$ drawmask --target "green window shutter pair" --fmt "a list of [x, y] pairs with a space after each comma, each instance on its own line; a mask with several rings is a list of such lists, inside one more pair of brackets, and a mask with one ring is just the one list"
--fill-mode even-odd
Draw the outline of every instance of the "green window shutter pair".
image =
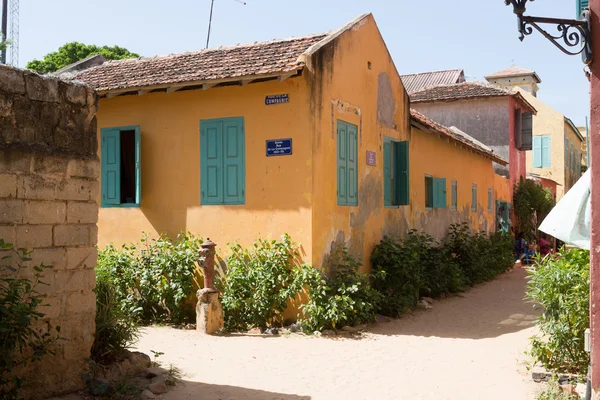
[[472, 197], [471, 208], [473, 213], [477, 212], [477, 208], [478, 204], [477, 199], [477, 186], [478, 185], [474, 184], [472, 186]]
[[550, 136], [546, 135], [547, 136], [533, 136], [533, 168], [546, 168], [551, 166], [550, 157]]
[[[113, 207], [127, 204], [135, 206], [141, 204], [141, 139], [139, 126], [134, 127], [116, 128], [103, 128], [101, 131], [101, 203], [102, 207]], [[135, 203], [122, 203], [121, 198], [121, 159], [122, 155], [121, 148], [121, 131], [133, 131], [135, 132], [135, 154], [131, 155], [135, 157], [135, 192], [136, 196]]]
[[384, 206], [390, 206], [409, 205], [409, 158], [408, 141], [398, 142], [388, 138], [384, 138], [384, 144], [383, 149], [384, 157]]
[[201, 204], [205, 205], [234, 204], [245, 204], [245, 147], [244, 124], [243, 118], [223, 118], [225, 119], [205, 120], [200, 122], [201, 170]]
[[338, 205], [354, 206], [358, 205], [358, 126], [339, 120], [337, 122], [337, 201]]
[[451, 206], [453, 210], [456, 210], [457, 208], [457, 181], [455, 180], [453, 180], [451, 184], [452, 185], [451, 192]]

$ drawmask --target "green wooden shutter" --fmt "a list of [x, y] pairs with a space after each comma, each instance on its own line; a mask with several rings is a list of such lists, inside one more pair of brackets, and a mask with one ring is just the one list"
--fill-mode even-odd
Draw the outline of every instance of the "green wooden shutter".
[[223, 204], [244, 204], [245, 200], [245, 149], [244, 126], [242, 118], [231, 118], [223, 120], [223, 161], [224, 167]]
[[488, 190], [488, 213], [492, 213], [493, 201], [493, 191], [490, 187]]
[[522, 114], [521, 121], [521, 139], [519, 149], [523, 151], [532, 150], [532, 143], [533, 121], [533, 117], [532, 113], [528, 112]]
[[542, 141], [540, 136], [534, 136], [533, 139], [533, 167], [536, 168], [541, 168], [542, 166], [542, 152], [541, 145]]
[[433, 208], [446, 208], [447, 204], [446, 178], [433, 178]]
[[541, 139], [541, 161], [542, 161], [541, 165], [544, 169], [551, 166], [550, 155], [550, 136], [542, 136]]
[[117, 129], [103, 129], [101, 132], [102, 139], [101, 152], [102, 196], [102, 205], [116, 205], [120, 204], [120, 186], [121, 182], [120, 177], [120, 131]]
[[474, 184], [472, 186], [472, 205], [471, 203], [472, 212], [477, 212], [478, 201], [477, 200], [477, 186], [478, 185]]
[[140, 131], [139, 127], [135, 127], [135, 167], [136, 189], [136, 204], [141, 205], [141, 192], [142, 194], [141, 187], [141, 138]]
[[576, 0], [576, 8], [577, 6], [576, 13], [576, 19], [580, 19], [582, 18], [582, 14], [585, 8], [588, 8], [589, 4], [589, 0]]
[[456, 210], [457, 208], [457, 181], [453, 180], [452, 182], [451, 195], [451, 206], [453, 210]]
[[357, 126], [351, 124], [347, 124], [348, 150], [348, 165], [347, 169], [348, 173], [347, 199], [348, 205], [358, 205], [358, 130]]
[[396, 205], [410, 205], [410, 200], [409, 191], [410, 187], [409, 180], [409, 141], [394, 142], [395, 178], [395, 191]]
[[392, 175], [392, 167], [391, 152], [392, 142], [388, 140], [384, 139], [383, 154], [384, 180], [384, 206], [392, 206], [392, 181], [391, 183]]
[[213, 120], [209, 121], [201, 121], [201, 204], [223, 204], [223, 159], [222, 155], [223, 139], [223, 123], [219, 120]]
[[348, 178], [347, 165], [348, 137], [346, 124], [342, 121], [338, 121], [337, 124], [337, 201], [338, 205], [347, 205], [348, 200], [347, 191]]

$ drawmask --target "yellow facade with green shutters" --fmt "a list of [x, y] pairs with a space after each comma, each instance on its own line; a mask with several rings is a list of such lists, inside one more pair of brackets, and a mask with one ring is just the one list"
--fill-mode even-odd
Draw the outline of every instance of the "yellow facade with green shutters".
[[[466, 222], [474, 229], [494, 230], [494, 207], [488, 208], [488, 189], [495, 193], [492, 160], [455, 141], [411, 126], [409, 102], [398, 73], [372, 16], [364, 14], [303, 53], [305, 65], [301, 75], [246, 84], [216, 86], [206, 89], [148, 93], [141, 90], [139, 95], [101, 97], [97, 118], [99, 133], [99, 155], [104, 156], [102, 133], [119, 132], [127, 137], [127, 127], [139, 127], [139, 158], [131, 161], [129, 176], [139, 177], [139, 198], [131, 194], [131, 203], [107, 204], [104, 198], [111, 186], [103, 171], [99, 221], [99, 244], [136, 242], [145, 231], [154, 236], [163, 233], [173, 237], [185, 230], [215, 241], [222, 253], [229, 241], [249, 245], [258, 238], [276, 238], [285, 233], [301, 244], [303, 260], [317, 267], [325, 265], [336, 248], [345, 246], [369, 268], [369, 257], [375, 245], [386, 235], [405, 236], [410, 229], [420, 229], [442, 238], [451, 222]], [[426, 207], [425, 175], [445, 180], [445, 189], [438, 185], [438, 207]], [[280, 153], [268, 154], [271, 139], [284, 143]], [[472, 184], [478, 186], [476, 211], [471, 211]], [[446, 196], [444, 208], [439, 200], [442, 192]], [[124, 191], [133, 192], [132, 188], [123, 183]]]

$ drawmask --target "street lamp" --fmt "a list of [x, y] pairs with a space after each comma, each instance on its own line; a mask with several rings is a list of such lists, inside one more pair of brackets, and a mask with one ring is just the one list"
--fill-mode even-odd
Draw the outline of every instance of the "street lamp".
[[[590, 13], [588, 9], [584, 10], [582, 14], [582, 19], [575, 20], [527, 16], [525, 15], [527, 0], [504, 0], [507, 6], [512, 4], [513, 8], [518, 20], [518, 29], [521, 42], [528, 35], [532, 34], [534, 28], [566, 54], [571, 55], [576, 55], [581, 54], [584, 63], [588, 65], [592, 62], [591, 35], [590, 34]], [[555, 25], [558, 32], [556, 36], [549, 33], [540, 26], [540, 24], [546, 24]]]

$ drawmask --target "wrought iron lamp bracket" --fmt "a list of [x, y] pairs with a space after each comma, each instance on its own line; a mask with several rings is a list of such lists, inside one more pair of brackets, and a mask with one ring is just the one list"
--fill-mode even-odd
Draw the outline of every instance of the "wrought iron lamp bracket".
[[[589, 10], [585, 10], [582, 14], [582, 19], [577, 19], [579, 20], [525, 16], [524, 13], [527, 0], [505, 0], [506, 5], [513, 5], [515, 13], [518, 19], [518, 29], [521, 41], [527, 36], [533, 33], [534, 29], [539, 32], [563, 52], [568, 55], [577, 55], [581, 54], [583, 62], [588, 65], [592, 62], [591, 32], [590, 27], [590, 14]], [[550, 33], [541, 26], [545, 25], [554, 25], [558, 33], [554, 35]]]

